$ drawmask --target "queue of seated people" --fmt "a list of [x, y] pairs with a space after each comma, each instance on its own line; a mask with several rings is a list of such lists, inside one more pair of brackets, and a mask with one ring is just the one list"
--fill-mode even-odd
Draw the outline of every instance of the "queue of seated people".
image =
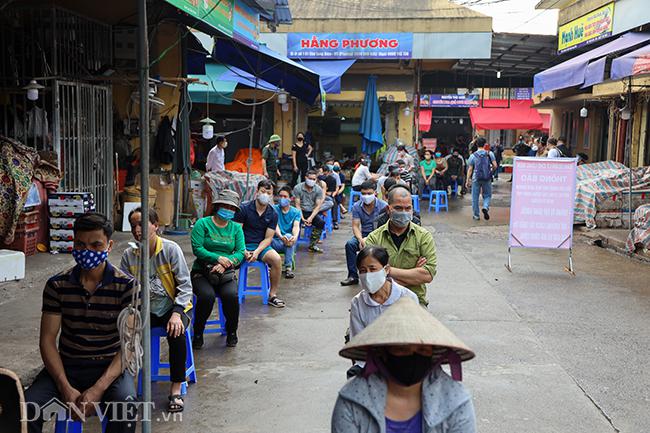
[[[136, 400], [135, 379], [122, 364], [118, 318], [121, 311], [138, 301], [134, 295], [143, 260], [150, 260], [150, 325], [164, 327], [169, 345], [170, 383], [168, 412], [179, 412], [185, 409], [181, 386], [185, 382], [187, 349], [185, 338], [189, 325], [193, 326], [193, 349], [203, 347], [203, 333], [217, 296], [221, 299], [225, 321], [227, 347], [237, 346], [239, 307], [235, 269], [245, 261], [263, 261], [270, 269], [269, 305], [282, 308], [286, 303], [278, 297], [279, 281], [283, 271], [285, 278], [293, 278], [292, 258], [301, 224], [313, 227], [309, 249], [315, 252], [321, 251], [317, 244], [323, 225], [320, 213], [326, 200], [317, 182], [317, 172], [308, 171], [304, 182], [293, 188], [282, 188], [278, 194], [278, 204], [272, 207], [273, 183], [265, 180], [258, 183], [255, 201], [242, 203], [234, 191], [222, 190], [214, 200], [215, 214], [196, 221], [191, 237], [192, 250], [196, 258], [190, 271], [179, 245], [158, 235], [159, 222], [155, 211], [150, 209], [148, 221], [143, 221], [141, 209], [135, 209], [129, 216], [133, 237], [138, 243], [124, 251], [119, 269], [106, 260], [113, 246], [111, 223], [100, 213], [87, 214], [75, 220], [73, 257], [78, 265], [48, 280], [43, 295], [40, 347], [45, 366], [26, 393], [26, 401], [42, 405], [56, 398], [81, 409], [80, 416], [91, 416], [95, 410], [94, 402], [119, 402], [125, 405], [109, 405], [110, 410], [138, 413], [128, 406]], [[386, 425], [406, 419], [427, 425], [457, 424], [461, 433], [473, 432], [474, 415], [469, 394], [439, 368], [441, 362], [455, 365], [474, 356], [461, 342], [451, 345], [453, 334], [445, 329], [413, 326], [422, 334], [399, 335], [388, 345], [381, 343], [386, 327], [381, 316], [388, 307], [395, 304], [396, 320], [409, 321], [429, 312], [411, 311], [417, 303], [427, 306], [426, 286], [436, 274], [436, 251], [432, 234], [414, 222], [412, 199], [409, 189], [400, 184], [388, 185], [385, 202], [376, 198], [376, 184], [368, 182], [361, 186], [362, 197], [353, 207], [353, 237], [346, 247], [349, 277], [346, 285], [360, 283], [363, 290], [352, 299], [350, 315], [350, 341], [340, 354], [355, 361], [353, 374], [360, 374], [341, 390], [332, 419], [332, 432], [368, 431], [369, 418], [349, 425], [350, 415], [382, 395], [367, 395], [362, 399], [352, 398], [364, 381], [389, 384], [375, 389], [386, 393]], [[391, 406], [391, 394], [409, 392], [417, 384], [422, 389], [454, 390], [455, 406], [435, 419], [428, 419], [426, 406], [436, 404], [442, 396], [425, 394], [416, 411]], [[109, 413], [107, 432], [134, 432], [136, 423], [124, 413]], [[42, 432], [43, 417], [34, 416], [29, 424], [29, 432]], [[140, 257], [140, 244], [148, 241], [149, 259]], [[142, 239], [142, 224], [148, 224], [149, 239]], [[292, 193], [297, 207], [290, 206]], [[409, 298], [410, 305], [402, 303], [402, 298]], [[357, 346], [365, 338], [362, 350]]]

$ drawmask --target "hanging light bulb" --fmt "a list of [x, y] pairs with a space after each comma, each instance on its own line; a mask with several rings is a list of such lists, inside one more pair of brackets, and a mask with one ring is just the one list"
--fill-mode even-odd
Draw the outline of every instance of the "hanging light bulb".
[[631, 108], [630, 110], [629, 106], [626, 106], [622, 109], [621, 110], [620, 115], [622, 120], [629, 120], [631, 117]]
[[403, 113], [404, 111], [404, 116], [408, 117], [411, 114], [410, 107], [406, 106], [408, 107], [405, 107]]
[[32, 79], [27, 86], [23, 87], [23, 90], [27, 90], [27, 99], [31, 101], [35, 101], [38, 99], [39, 95], [39, 90], [41, 90], [45, 88], [45, 87], [37, 83], [36, 80]]
[[282, 111], [284, 112], [288, 112], [289, 110], [289, 104], [285, 102], [281, 106]]
[[202, 130], [202, 137], [205, 139], [209, 139], [213, 138], [214, 134], [214, 129], [213, 124], [217, 123], [211, 119], [212, 118], [207, 117], [199, 121], [204, 124], [203, 125]]
[[463, 118], [459, 118], [459, 124], [462, 125], [464, 124], [464, 120]]
[[502, 72], [499, 68], [496, 72], [496, 76], [498, 80], [499, 78], [500, 80]]
[[[288, 94], [284, 89], [280, 88], [277, 94], [277, 97], [278, 103], [282, 105], [287, 104], [288, 96]], [[284, 110], [282, 111], [286, 111], [288, 110]]]
[[587, 118], [588, 116], [588, 110], [587, 108], [583, 106], [580, 110], [579, 114], [581, 118]]

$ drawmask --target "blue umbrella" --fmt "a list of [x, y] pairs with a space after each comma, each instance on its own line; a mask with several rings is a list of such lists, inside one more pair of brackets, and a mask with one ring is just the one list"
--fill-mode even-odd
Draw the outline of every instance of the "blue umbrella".
[[362, 152], [371, 155], [381, 148], [383, 144], [381, 117], [376, 88], [376, 82], [377, 76], [371, 75], [368, 80], [364, 101], [360, 127], [359, 132], [362, 137]]

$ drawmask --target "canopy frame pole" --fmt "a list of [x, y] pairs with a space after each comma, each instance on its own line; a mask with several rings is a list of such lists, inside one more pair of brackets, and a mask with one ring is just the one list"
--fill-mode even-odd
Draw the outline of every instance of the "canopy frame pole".
[[[139, 74], [140, 111], [139, 116], [140, 154], [141, 198], [141, 211], [142, 221], [149, 221], [149, 215], [149, 122], [150, 117], [149, 108], [149, 55], [147, 13], [146, 0], [138, 0], [138, 29], [140, 69]], [[149, 255], [148, 229], [149, 225], [145, 223], [142, 227], [142, 237], [145, 241], [140, 245], [143, 260], [140, 269], [140, 282], [142, 303], [143, 341], [142, 388], [143, 396], [142, 433], [151, 433], [151, 409], [150, 405], [151, 399], [151, 338], [149, 316], [150, 307], [149, 288], [149, 270], [150, 266]]]
[[[251, 172], [252, 158], [252, 152], [254, 137], [254, 133], [256, 121], [257, 94], [258, 77], [256, 73], [255, 80], [255, 90], [253, 93], [253, 105], [252, 110], [250, 130], [249, 139], [249, 154], [247, 160], [246, 185], [246, 192], [248, 192]], [[242, 201], [244, 198], [242, 196]]]

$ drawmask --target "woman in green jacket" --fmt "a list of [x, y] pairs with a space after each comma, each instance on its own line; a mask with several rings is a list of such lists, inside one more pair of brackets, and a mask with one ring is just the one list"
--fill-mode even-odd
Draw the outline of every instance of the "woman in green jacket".
[[240, 196], [233, 190], [222, 190], [213, 202], [215, 211], [213, 216], [204, 217], [196, 222], [191, 235], [192, 250], [196, 258], [191, 272], [193, 291], [197, 298], [195, 309], [193, 349], [201, 349], [204, 343], [203, 334], [206, 323], [212, 311], [217, 295], [221, 299], [226, 325], [227, 338], [226, 342], [228, 347], [235, 347], [238, 341], [237, 332], [239, 316], [238, 286], [235, 269], [244, 259], [245, 248], [244, 233], [241, 225], [231, 221], [240, 206]]

